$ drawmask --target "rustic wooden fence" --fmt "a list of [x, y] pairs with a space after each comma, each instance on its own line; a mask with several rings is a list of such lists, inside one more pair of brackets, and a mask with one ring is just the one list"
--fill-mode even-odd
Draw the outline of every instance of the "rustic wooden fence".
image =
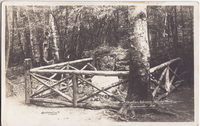
[[[94, 75], [105, 76], [116, 76], [120, 77], [129, 75], [129, 71], [99, 71], [91, 64], [92, 58], [83, 59], [72, 61], [56, 64], [34, 68], [32, 69], [31, 59], [25, 59], [25, 103], [28, 104], [34, 102], [39, 102], [48, 103], [59, 104], [72, 107], [95, 107], [98, 105], [90, 103], [84, 101], [100, 93], [105, 93], [105, 94], [114, 98], [118, 101], [116, 105], [115, 102], [106, 103], [100, 106], [108, 107], [119, 108], [121, 103], [125, 100], [108, 91], [108, 90], [112, 88], [128, 82], [128, 79], [125, 79], [102, 88], [101, 89], [91, 82], [91, 78], [86, 78], [87, 75], [94, 76]], [[153, 97], [157, 100], [160, 100], [168, 95], [180, 85], [183, 80], [177, 75], [178, 67], [180, 63], [181, 58], [177, 58], [161, 64], [157, 66], [150, 69], [151, 78], [151, 82], [154, 86], [152, 93]], [[89, 95], [78, 98], [77, 88], [80, 83], [86, 83], [97, 90]], [[33, 78], [43, 85], [41, 88], [36, 91], [32, 92], [32, 83], [31, 79]], [[64, 98], [64, 100], [46, 98], [53, 94], [54, 92]], [[72, 85], [73, 93], [72, 97], [66, 94], [62, 91], [70, 87]], [[72, 65], [78, 63], [84, 63], [83, 67], [78, 69]], [[155, 72], [162, 71], [159, 78], [154, 78]], [[61, 79], [57, 80], [53, 79], [57, 74], [61, 74]], [[55, 87], [61, 84], [61, 83], [66, 85], [62, 89]], [[174, 70], [169, 66], [174, 63], [176, 66]], [[85, 70], [87, 66], [94, 70]], [[49, 77], [43, 75], [44, 73], [52, 75]], [[160, 89], [161, 90], [165, 91], [161, 94], [159, 93]], [[175, 78], [179, 80], [174, 83]], [[43, 92], [50, 90], [50, 92], [45, 93]], [[178, 65], [174, 62], [179, 62]]]

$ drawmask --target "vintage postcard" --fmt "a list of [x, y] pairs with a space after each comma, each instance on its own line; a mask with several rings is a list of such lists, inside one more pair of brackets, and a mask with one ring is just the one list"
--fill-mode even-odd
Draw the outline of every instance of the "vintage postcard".
[[1, 59], [2, 63], [1, 68], [1, 92], [2, 126], [46, 126], [69, 125], [171, 125], [196, 126], [199, 125], [199, 11], [199, 6], [198, 2], [132, 2], [130, 1], [96, 2], [27, 2], [9, 1], [11, 2], [2, 2], [1, 53]]

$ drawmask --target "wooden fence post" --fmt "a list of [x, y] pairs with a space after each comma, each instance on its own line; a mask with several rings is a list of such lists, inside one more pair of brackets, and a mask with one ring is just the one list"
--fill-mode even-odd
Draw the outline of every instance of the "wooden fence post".
[[30, 70], [32, 67], [32, 65], [31, 58], [26, 58], [28, 59], [25, 59], [24, 63], [25, 67], [24, 65], [25, 69], [25, 104], [29, 104], [30, 103], [31, 89], [31, 85], [30, 74]]
[[165, 87], [167, 92], [170, 92], [170, 84], [169, 71], [169, 66], [168, 64], [166, 73], [165, 78]]
[[77, 75], [73, 74], [73, 79], [72, 77], [73, 85], [73, 107], [77, 107], [77, 81], [76, 76]]

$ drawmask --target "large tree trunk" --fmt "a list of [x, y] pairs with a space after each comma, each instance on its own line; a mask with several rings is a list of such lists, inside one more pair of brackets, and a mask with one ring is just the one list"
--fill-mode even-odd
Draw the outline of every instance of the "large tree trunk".
[[146, 11], [146, 6], [139, 6], [137, 7], [130, 7], [129, 10], [129, 20], [132, 21], [129, 29], [130, 41], [131, 46], [130, 47], [130, 69], [129, 84], [129, 88], [128, 93], [126, 99], [128, 101], [137, 100], [135, 101], [144, 100], [149, 100], [149, 90], [148, 92], [149, 84], [149, 79], [150, 59], [150, 54], [148, 38], [147, 31]]
[[[149, 90], [149, 86], [150, 82], [149, 79], [150, 59], [150, 54], [148, 38], [147, 31], [146, 11], [146, 6], [142, 5], [141, 6], [133, 7], [129, 7], [128, 12], [129, 10], [129, 17], [130, 25], [129, 29], [130, 41], [130, 63], [129, 86], [127, 94], [126, 101], [144, 101], [151, 100], [152, 96]], [[126, 115], [127, 113], [127, 105], [126, 102], [120, 110], [119, 113], [122, 114]]]

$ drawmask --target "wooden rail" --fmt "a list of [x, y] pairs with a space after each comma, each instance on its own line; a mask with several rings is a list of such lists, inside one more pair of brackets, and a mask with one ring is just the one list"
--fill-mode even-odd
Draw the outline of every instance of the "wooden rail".
[[[48, 70], [44, 69], [46, 70], [41, 70], [42, 68], [41, 66], [39, 70], [37, 67], [37, 69], [35, 68], [30, 70], [30, 72], [35, 73], [59, 73], [63, 74], [64, 73], [77, 74], [92, 75], [96, 75], [111, 76], [127, 76], [129, 75], [129, 71], [98, 71], [82, 70]], [[175, 58], [177, 59], [174, 59], [164, 63], [152, 68], [150, 68], [149, 72], [150, 70], [150, 73], [156, 72], [155, 71], [160, 69], [172, 63], [180, 60], [180, 58]], [[55, 64], [53, 65], [49, 65], [52, 67], [58, 66]], [[81, 60], [83, 61], [87, 61], [92, 59], [85, 59], [87, 60]], [[75, 63], [77, 62], [72, 62]], [[67, 64], [66, 62], [65, 64]], [[46, 66], [45, 68], [47, 68]]]
[[[32, 69], [31, 60], [32, 59], [25, 59], [25, 103], [27, 104], [33, 101], [52, 103], [59, 104], [63, 104], [63, 105], [76, 107], [85, 106], [80, 104], [86, 104], [81, 102], [86, 100], [100, 93], [101, 92], [108, 94], [108, 95], [113, 97], [119, 101], [120, 102], [124, 101], [115, 95], [106, 91], [110, 89], [111, 88], [117, 86], [123, 83], [128, 82], [128, 80], [119, 81], [101, 89], [100, 89], [96, 87], [90, 82], [85, 78], [84, 79], [85, 75], [91, 75], [112, 76], [127, 76], [129, 75], [129, 71], [97, 71], [97, 69], [89, 63], [88, 63], [81, 69], [80, 70], [70, 65], [73, 64], [82, 62], [86, 62], [92, 61], [92, 58], [85, 58], [87, 59], [83, 59], [72, 61], [46, 66], [44, 66]], [[157, 85], [152, 94], [154, 96], [155, 96], [159, 88], [166, 90], [166, 93], [161, 96], [157, 99], [160, 99], [167, 96], [171, 91], [175, 89], [178, 85], [173, 86], [172, 83], [175, 77], [180, 78], [176, 73], [178, 68], [178, 65], [174, 71], [169, 67], [170, 64], [177, 61], [181, 60], [180, 58], [176, 58], [161, 64], [152, 68], [149, 69], [150, 73], [154, 73], [156, 71], [162, 68], [166, 67], [158, 80], [155, 80], [151, 78], [151, 81]], [[81, 98], [78, 98], [78, 85], [81, 83], [86, 83], [93, 87], [97, 89], [97, 91], [95, 91], [91, 94], [89, 96], [85, 96]], [[47, 90], [51, 90], [55, 91], [53, 93], [57, 93], [66, 99], [68, 101], [62, 101], [43, 98], [37, 98], [33, 97]], [[55, 86], [62, 83], [67, 83], [68, 87], [70, 86], [69, 83], [69, 79], [72, 79], [72, 83], [71, 86], [73, 86], [73, 98], [72, 98], [64, 93], [60, 90], [56, 89]], [[40, 91], [38, 91], [33, 94], [31, 92], [31, 77], [32, 77], [39, 81], [46, 88]], [[65, 78], [58, 81], [53, 79], [58, 73], [61, 74], [65, 74]], [[36, 74], [34, 73], [49, 73], [53, 74], [50, 78]], [[55, 83], [52, 85], [50, 85], [41, 79], [39, 78], [42, 78], [46, 80], [52, 81]], [[89, 70], [83, 70], [88, 66], [92, 67], [95, 71]], [[169, 75], [169, 71], [173, 72], [173, 76], [170, 81]], [[56, 67], [61, 67], [61, 69], [60, 70], [50, 69], [46, 69], [49, 68], [54, 68]], [[165, 75], [165, 83], [161, 82], [163, 79]], [[44, 96], [49, 95], [52, 93], [48, 93], [49, 94], [44, 94]], [[73, 70], [69, 70], [69, 68], [75, 69]]]
[[91, 75], [95, 75], [110, 76], [128, 76], [129, 72], [127, 71], [98, 71], [82, 70], [39, 70], [31, 69], [30, 72], [33, 73], [56, 73], [65, 74], [63, 73], [72, 74], [76, 74]]
[[90, 61], [92, 61], [92, 58], [84, 58], [86, 59], [81, 59], [72, 61], [66, 62], [55, 64], [50, 65], [46, 66], [43, 66], [31, 69], [34, 70], [32, 71], [36, 70], [49, 68], [61, 66], [69, 64], [73, 64], [81, 62]]

